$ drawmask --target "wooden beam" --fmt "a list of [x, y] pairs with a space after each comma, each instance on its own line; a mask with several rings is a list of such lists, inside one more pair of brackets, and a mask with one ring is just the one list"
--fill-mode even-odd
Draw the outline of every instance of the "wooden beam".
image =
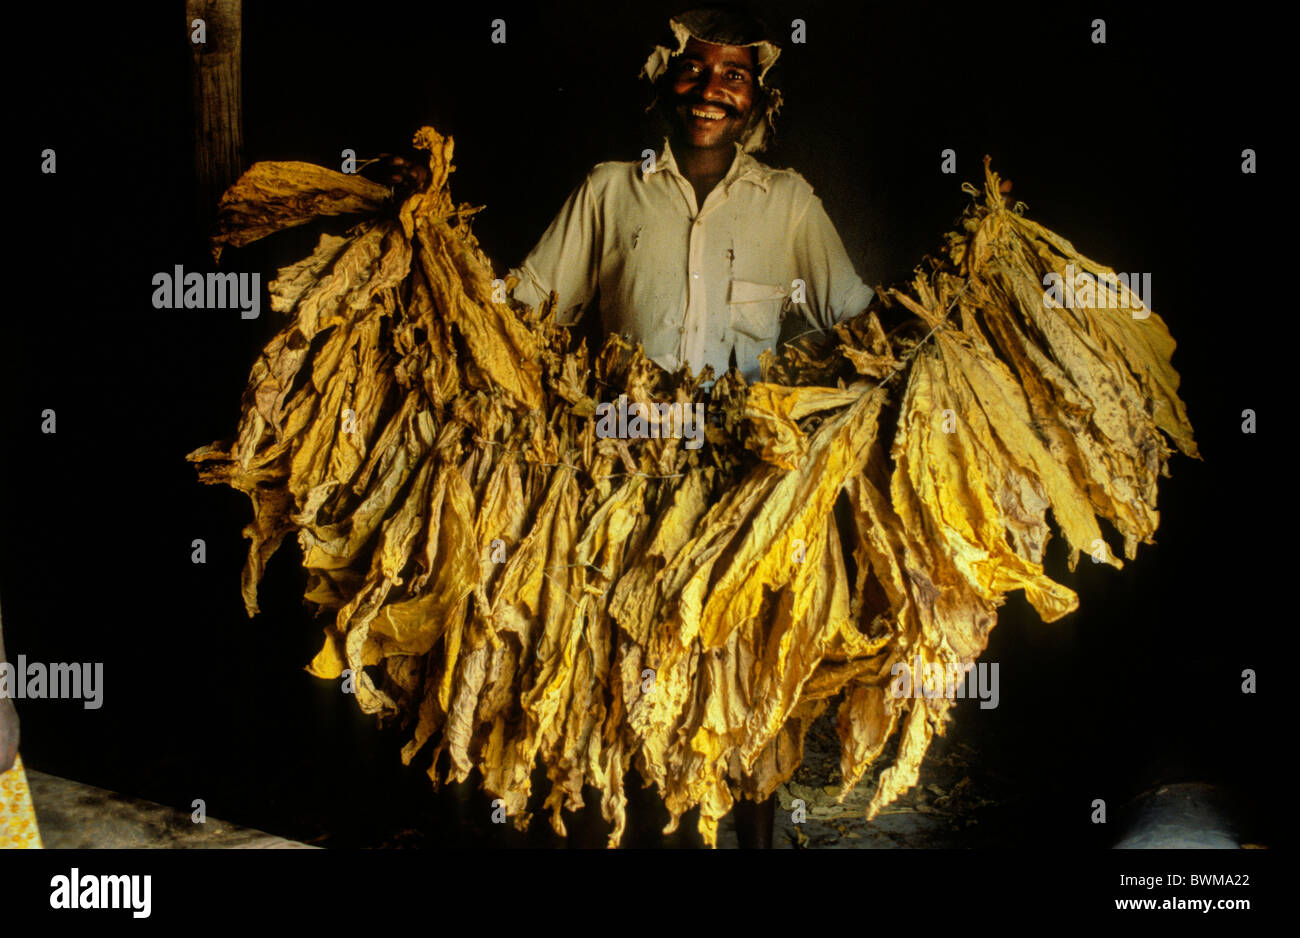
[[[212, 217], [221, 194], [237, 179], [244, 169], [242, 109], [241, 48], [242, 0], [186, 0], [186, 26], [192, 61], [193, 147], [199, 218], [205, 223]], [[206, 43], [193, 43], [194, 20], [204, 21]]]

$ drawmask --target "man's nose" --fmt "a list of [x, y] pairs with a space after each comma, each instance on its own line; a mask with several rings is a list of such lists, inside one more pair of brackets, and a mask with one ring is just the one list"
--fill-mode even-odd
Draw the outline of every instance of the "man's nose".
[[707, 100], [720, 102], [725, 100], [724, 84], [720, 76], [715, 73], [710, 73], [703, 81], [703, 85], [700, 91], [701, 97]]

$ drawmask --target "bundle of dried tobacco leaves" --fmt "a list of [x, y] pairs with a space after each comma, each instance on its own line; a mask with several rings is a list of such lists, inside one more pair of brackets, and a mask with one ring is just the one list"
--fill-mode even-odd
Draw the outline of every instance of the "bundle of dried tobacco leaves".
[[[986, 193], [910, 287], [886, 294], [924, 321], [925, 339], [888, 340], [874, 310], [764, 356], [764, 382], [749, 386], [733, 371], [704, 392], [708, 375], [668, 374], [615, 335], [594, 355], [554, 322], [551, 309], [525, 310], [493, 302], [492, 268], [446, 188], [453, 142], [424, 127], [415, 142], [431, 156], [428, 184], [398, 204], [388, 188], [303, 163], [257, 163], [223, 198], [218, 250], [329, 214], [367, 215], [346, 237], [323, 235], [311, 256], [278, 272], [271, 301], [290, 321], [257, 358], [245, 395], [238, 439], [191, 452], [203, 480], [247, 492], [255, 508], [242, 595], [251, 616], [264, 565], [287, 535], [296, 535], [310, 579], [306, 599], [331, 617], [310, 673], [332, 679], [351, 669], [363, 711], [414, 721], [405, 762], [432, 744], [431, 778], [443, 751], [458, 782], [475, 770], [521, 828], [529, 822], [530, 771], [539, 758], [551, 782], [544, 806], [563, 835], [562, 810], [581, 808], [583, 785], [599, 788], [613, 846], [624, 832], [624, 777], [631, 767], [656, 784], [673, 819], [699, 804], [701, 832], [709, 844], [736, 797], [766, 798], [796, 770], [809, 724], [837, 697], [845, 794], [902, 726], [897, 762], [881, 774], [868, 818], [914, 784], [932, 732], [942, 733], [950, 698], [891, 694], [893, 665], [914, 660], [966, 670], [984, 649], [1006, 591], [1019, 588], [1048, 622], [1076, 608], [1077, 596], [1042, 572], [1049, 506], [1070, 547], [1109, 561], [1096, 518], [1107, 518], [1123, 536], [1128, 559], [1156, 528], [1156, 481], [1171, 454], [1161, 431], [1186, 455], [1198, 456], [1169, 361], [1175, 344], [1159, 316], [1122, 309], [1047, 309], [1043, 276], [1072, 267], [1099, 277], [1110, 272], [1005, 204], [986, 161]], [[707, 446], [687, 450], [682, 439], [606, 440], [595, 433], [597, 401], [708, 402]], [[836, 526], [836, 500], [851, 506], [852, 525]]]

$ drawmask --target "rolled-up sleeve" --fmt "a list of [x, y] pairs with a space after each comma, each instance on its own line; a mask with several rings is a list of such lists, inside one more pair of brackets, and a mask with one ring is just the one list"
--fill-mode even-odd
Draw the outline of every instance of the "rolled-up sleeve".
[[514, 298], [532, 307], [542, 305], [553, 291], [557, 293], [557, 320], [564, 325], [576, 324], [595, 295], [598, 269], [599, 219], [597, 202], [590, 173], [580, 186], [572, 193], [533, 249], [519, 267], [508, 272], [520, 281], [512, 293]]
[[875, 293], [858, 275], [848, 257], [842, 242], [819, 197], [812, 195], [807, 208], [795, 230], [793, 246], [796, 268], [807, 287], [807, 302], [798, 306], [811, 326], [826, 329], [863, 311]]

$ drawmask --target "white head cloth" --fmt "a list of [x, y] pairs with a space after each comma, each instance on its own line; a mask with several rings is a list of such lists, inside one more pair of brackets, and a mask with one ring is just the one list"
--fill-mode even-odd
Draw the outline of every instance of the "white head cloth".
[[[778, 89], [768, 87], [765, 81], [766, 74], [780, 55], [780, 48], [768, 40], [760, 39], [748, 42], [736, 42], [729, 38], [730, 15], [718, 10], [702, 9], [681, 14], [668, 20], [677, 42], [676, 50], [657, 44], [640, 73], [653, 84], [667, 71], [670, 59], [684, 50], [690, 38], [713, 44], [755, 47], [758, 68], [757, 83], [768, 94], [765, 112], [741, 142], [745, 152], [757, 152], [763, 150], [774, 127], [774, 119], [784, 99]], [[652, 110], [658, 103], [657, 98], [648, 110]]]

